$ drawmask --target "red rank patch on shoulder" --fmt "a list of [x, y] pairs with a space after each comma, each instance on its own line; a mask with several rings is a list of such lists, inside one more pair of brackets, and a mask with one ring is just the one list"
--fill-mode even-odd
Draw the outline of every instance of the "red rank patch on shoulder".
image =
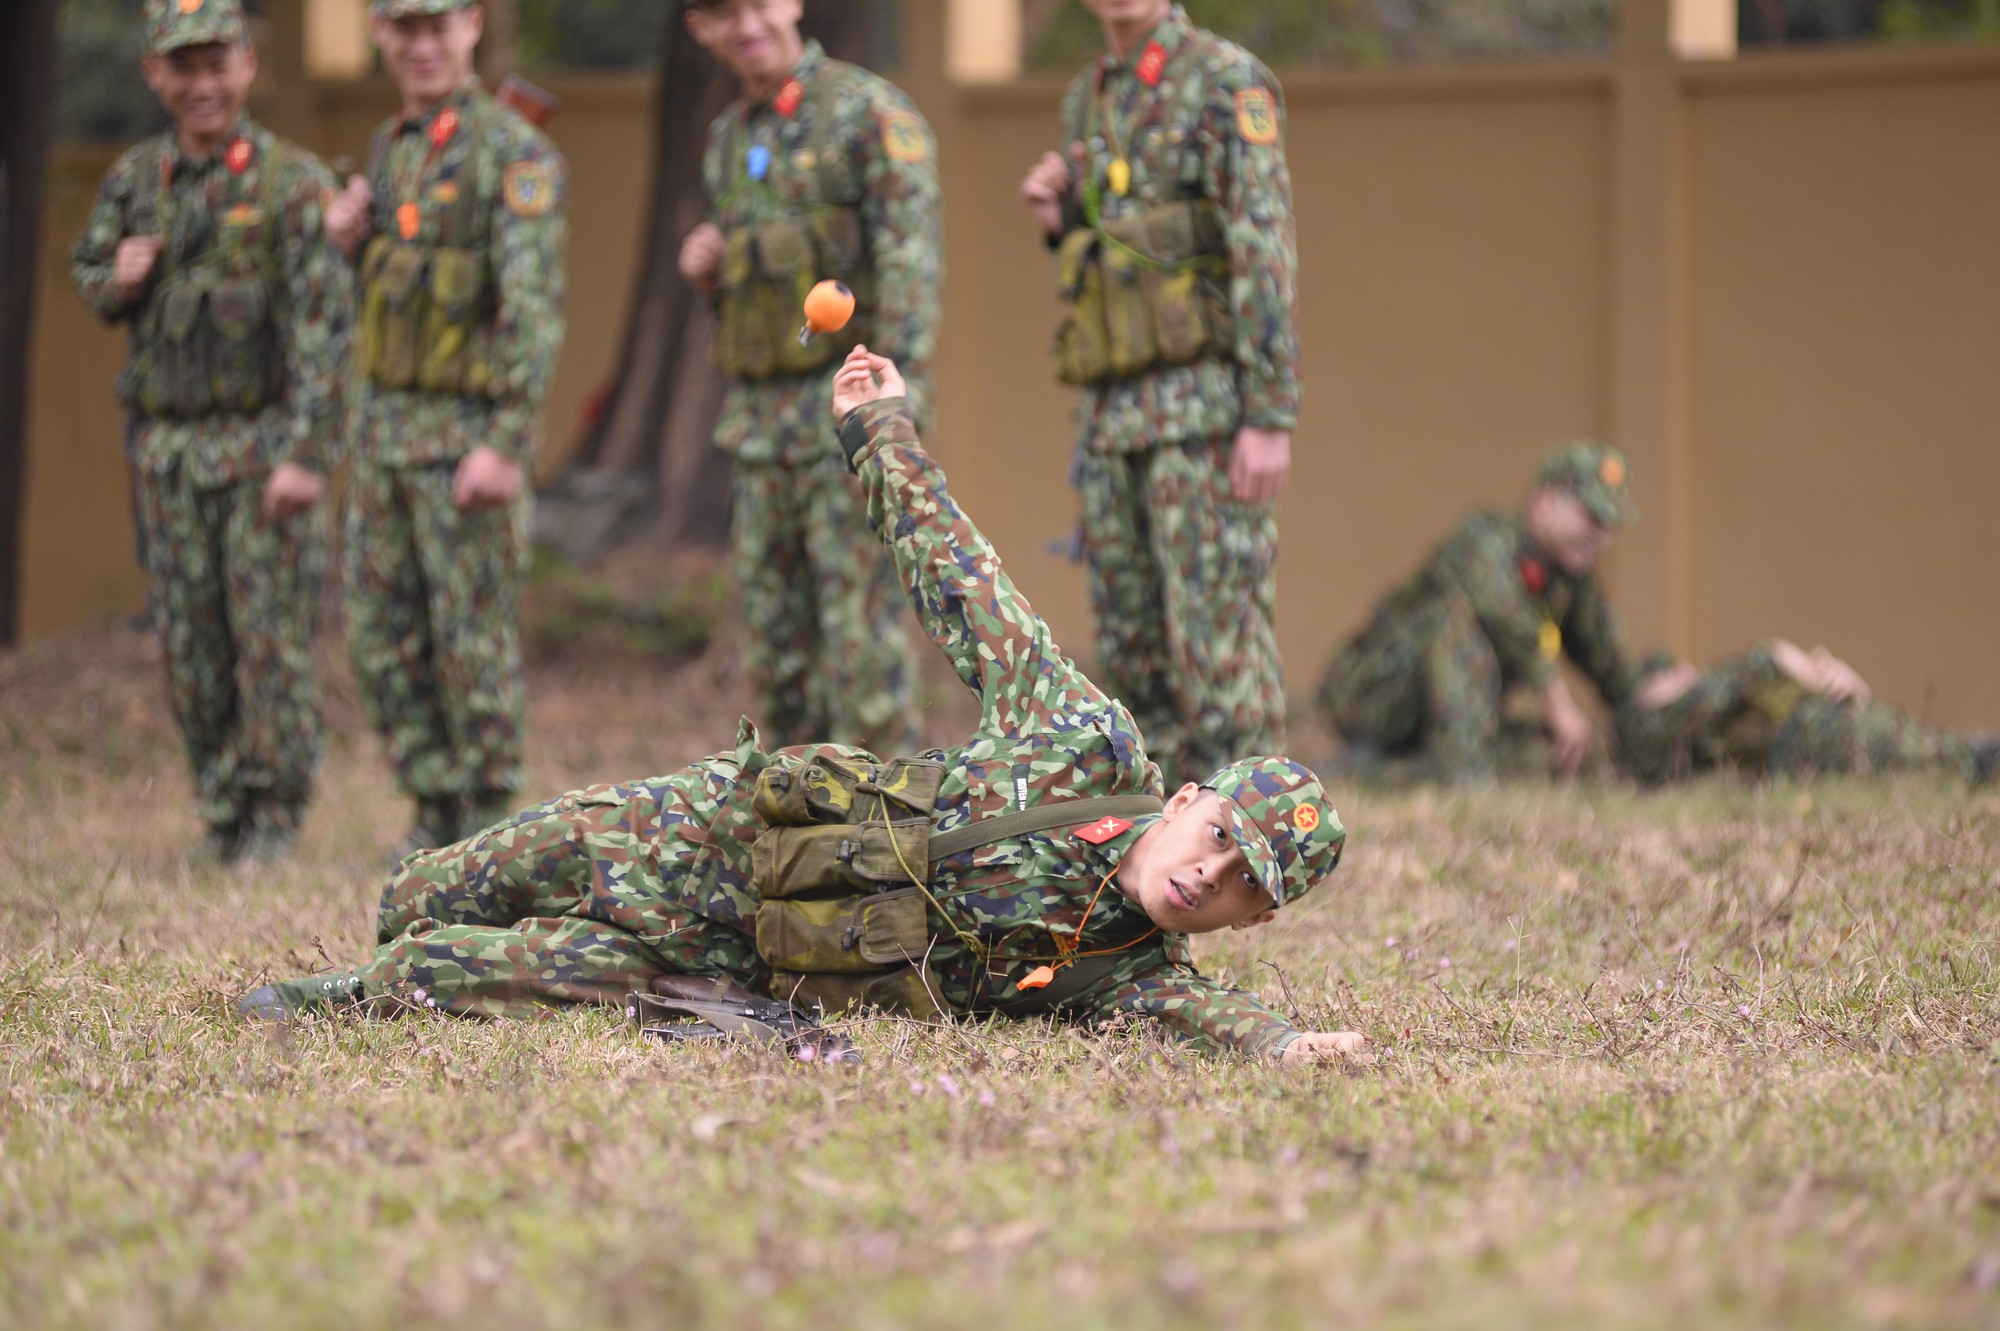
[[801, 103], [804, 90], [800, 81], [794, 78], [788, 80], [779, 90], [772, 100], [773, 109], [784, 118], [792, 117]]
[[1138, 78], [1150, 88], [1157, 88], [1163, 74], [1167, 54], [1159, 42], [1153, 41], [1148, 43], [1135, 66], [1135, 72]]
[[1129, 821], [1113, 816], [1108, 816], [1094, 823], [1079, 829], [1073, 834], [1076, 838], [1094, 845], [1101, 845], [1130, 829], [1132, 825]]
[[227, 169], [233, 174], [241, 175], [250, 165], [253, 155], [252, 144], [245, 138], [239, 137], [232, 140], [225, 150], [224, 159]]
[[1546, 574], [1540, 563], [1532, 558], [1524, 556], [1519, 559], [1519, 570], [1523, 584], [1531, 594], [1539, 594], [1545, 586]]

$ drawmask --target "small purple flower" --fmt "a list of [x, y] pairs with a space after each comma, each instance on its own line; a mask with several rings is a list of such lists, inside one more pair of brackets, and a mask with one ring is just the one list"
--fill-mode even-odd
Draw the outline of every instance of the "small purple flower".
[[941, 1090], [951, 1099], [958, 1099], [961, 1093], [961, 1089], [958, 1082], [948, 1073], [940, 1073], [937, 1077], [937, 1082]]
[[1441, 969], [1447, 969], [1451, 967], [1452, 963], [1449, 956], [1441, 956], [1439, 964]]
[[809, 1063], [814, 1062], [817, 1057], [817, 1050], [810, 1044], [804, 1044], [798, 1047], [796, 1056], [799, 1061]]
[[978, 1094], [977, 1101], [982, 1107], [991, 1108], [996, 1105], [997, 1100], [991, 1089], [983, 1089]]
[[1738, 1009], [1739, 1015], [1746, 1017], [1751, 1016], [1751, 1008], [1747, 1005], [1740, 1005]]

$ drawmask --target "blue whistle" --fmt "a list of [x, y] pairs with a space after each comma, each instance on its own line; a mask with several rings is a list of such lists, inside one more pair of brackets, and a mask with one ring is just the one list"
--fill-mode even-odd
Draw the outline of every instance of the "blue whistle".
[[771, 154], [769, 148], [762, 144], [754, 144], [748, 150], [746, 156], [746, 167], [748, 175], [752, 180], [763, 181], [767, 176], [771, 162]]

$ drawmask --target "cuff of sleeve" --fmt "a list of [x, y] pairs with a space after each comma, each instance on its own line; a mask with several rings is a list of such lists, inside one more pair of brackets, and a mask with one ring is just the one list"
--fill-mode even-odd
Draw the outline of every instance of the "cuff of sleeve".
[[914, 442], [915, 430], [909, 416], [907, 400], [899, 396], [867, 403], [850, 411], [843, 419], [838, 431], [838, 439], [851, 470], [858, 471], [867, 454], [894, 432], [898, 421], [903, 426], [908, 442]]
[[1281, 1057], [1285, 1051], [1299, 1038], [1301, 1032], [1294, 1029], [1287, 1031], [1274, 1042], [1265, 1047], [1261, 1052], [1264, 1057], [1275, 1058]]
[[1296, 389], [1282, 386], [1258, 374], [1240, 373], [1238, 382], [1243, 424], [1258, 428], [1290, 431], [1297, 429], [1298, 397]]
[[491, 416], [486, 437], [480, 443], [525, 466], [531, 461], [532, 447], [530, 424], [532, 413], [530, 408], [520, 403], [501, 403], [496, 406]]

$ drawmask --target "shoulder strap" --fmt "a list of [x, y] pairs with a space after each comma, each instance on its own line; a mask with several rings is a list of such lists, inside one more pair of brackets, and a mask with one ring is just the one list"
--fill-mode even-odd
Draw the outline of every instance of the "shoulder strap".
[[[1158, 813], [1163, 807], [1161, 799], [1148, 795], [1130, 794], [1053, 802], [1029, 809], [979, 819], [930, 838], [928, 855], [932, 863], [961, 852], [1016, 836], [1094, 822], [1103, 817], [1140, 817]], [[1082, 963], [1076, 963], [1059, 973], [1066, 973]]]

